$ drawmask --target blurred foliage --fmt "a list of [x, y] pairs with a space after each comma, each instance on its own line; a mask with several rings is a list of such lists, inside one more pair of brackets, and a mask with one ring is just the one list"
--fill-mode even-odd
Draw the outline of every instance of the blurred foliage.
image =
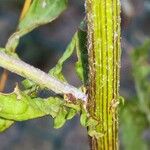
[[123, 148], [126, 150], [149, 150], [148, 146], [146, 142], [143, 138], [142, 134], [146, 127], [147, 129], [148, 125], [148, 122], [146, 118], [145, 114], [138, 110], [140, 109], [137, 103], [137, 99], [135, 100], [131, 100], [130, 102], [126, 102], [125, 105], [121, 111], [120, 120], [121, 125], [122, 137]]
[[150, 124], [150, 64], [149, 60], [150, 54], [150, 41], [148, 41], [142, 46], [134, 50], [131, 56], [134, 80], [135, 82], [135, 86], [137, 94], [138, 100], [139, 98], [139, 103], [141, 111], [146, 114], [147, 119], [149, 122]]
[[135, 150], [133, 149], [140, 150], [149, 150], [150, 148], [147, 141], [147, 143], [146, 144], [146, 140], [143, 135], [144, 134], [144, 130], [148, 128], [150, 125], [150, 64], [149, 60], [150, 54], [150, 41], [147, 41], [141, 46], [135, 49], [134, 50], [131, 55], [131, 60], [133, 77], [134, 79], [136, 92], [137, 94], [136, 98], [132, 98], [131, 101], [126, 101], [124, 108], [122, 108], [121, 113], [121, 126], [123, 142], [125, 150]]

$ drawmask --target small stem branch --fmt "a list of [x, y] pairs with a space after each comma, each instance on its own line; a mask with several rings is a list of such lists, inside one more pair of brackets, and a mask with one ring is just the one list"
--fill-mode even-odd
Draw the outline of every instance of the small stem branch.
[[1, 76], [0, 83], [0, 91], [1, 93], [4, 89], [8, 78], [8, 74], [9, 74], [8, 70], [4, 69], [4, 70]]
[[24, 4], [20, 18], [20, 20], [23, 19], [29, 8], [31, 4], [32, 0], [25, 0]]
[[77, 99], [79, 99], [85, 101], [87, 100], [87, 96], [82, 92], [78, 89], [72, 86], [67, 83], [62, 82], [55, 78], [47, 74], [39, 69], [36, 68], [20, 60], [8, 55], [3, 52], [0, 52], [0, 66], [23, 77], [27, 78], [33, 81], [39, 85], [44, 88], [47, 88], [53, 91], [58, 94], [71, 94]]

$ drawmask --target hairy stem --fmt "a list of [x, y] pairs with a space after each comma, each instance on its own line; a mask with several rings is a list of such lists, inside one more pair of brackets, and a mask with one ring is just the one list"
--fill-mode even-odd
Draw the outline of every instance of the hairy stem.
[[120, 4], [119, 0], [86, 0], [86, 6], [88, 25], [88, 43], [89, 65], [89, 92], [88, 90], [89, 97], [88, 102], [89, 108], [89, 112], [91, 116], [95, 116], [96, 119], [99, 120], [99, 124], [97, 127], [97, 132], [101, 132], [105, 135], [98, 139], [94, 138], [95, 137], [91, 138], [91, 150], [118, 150], [118, 116], [117, 107], [119, 103], [118, 99], [119, 81], [120, 59]]
[[0, 52], [0, 66], [23, 77], [27, 78], [33, 81], [39, 85], [43, 88], [47, 88], [55, 92], [55, 93], [62, 94], [70, 94], [77, 99], [79, 99], [85, 101], [86, 101], [87, 97], [86, 95], [76, 88], [66, 83], [60, 81], [53, 77], [38, 69], [20, 60], [8, 55], [3, 52]]

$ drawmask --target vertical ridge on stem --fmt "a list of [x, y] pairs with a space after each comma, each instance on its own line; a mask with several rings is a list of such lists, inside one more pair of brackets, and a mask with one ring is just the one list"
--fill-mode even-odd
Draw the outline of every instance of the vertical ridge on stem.
[[100, 139], [92, 138], [91, 141], [91, 150], [118, 150], [118, 117], [117, 112], [119, 83], [120, 57], [120, 0], [86, 0], [86, 6], [88, 26], [88, 43], [89, 65], [89, 92], [88, 90], [89, 99], [88, 101], [90, 114], [96, 118], [99, 122], [99, 125], [97, 127], [97, 132], [101, 132], [103, 135]]

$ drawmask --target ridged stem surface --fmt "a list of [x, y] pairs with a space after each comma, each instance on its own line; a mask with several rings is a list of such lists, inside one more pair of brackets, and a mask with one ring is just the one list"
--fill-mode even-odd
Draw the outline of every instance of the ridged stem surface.
[[88, 44], [89, 66], [89, 89], [88, 93], [89, 98], [88, 102], [89, 110], [90, 114], [96, 118], [99, 122], [97, 130], [105, 135], [98, 139], [94, 138], [91, 138], [91, 150], [118, 150], [118, 116], [117, 107], [119, 102], [118, 100], [119, 94], [118, 95], [119, 88], [120, 54], [120, 0], [86, 0], [86, 8], [88, 24]]

